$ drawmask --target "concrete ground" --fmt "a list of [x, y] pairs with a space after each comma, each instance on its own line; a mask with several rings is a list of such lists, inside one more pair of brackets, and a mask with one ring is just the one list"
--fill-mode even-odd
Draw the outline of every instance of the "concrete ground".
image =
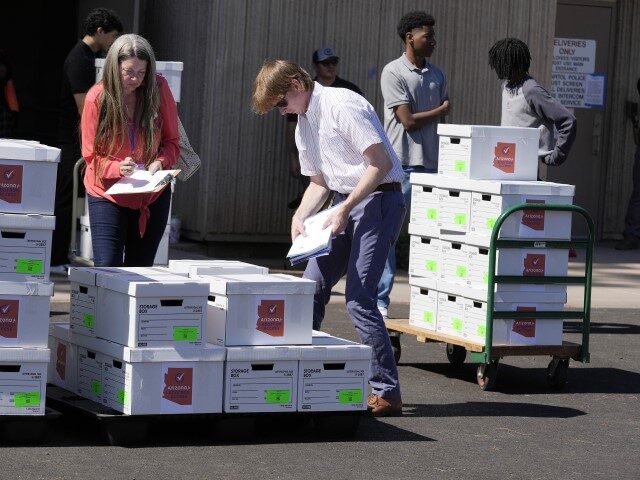
[[[0, 479], [91, 479], [274, 478], [316, 479], [324, 478], [457, 479], [474, 477], [490, 479], [638, 479], [640, 470], [640, 310], [635, 292], [640, 279], [640, 252], [617, 252], [603, 245], [595, 252], [590, 365], [571, 362], [568, 384], [561, 394], [549, 390], [544, 376], [548, 357], [510, 357], [501, 361], [496, 392], [482, 392], [475, 382], [475, 366], [468, 363], [457, 369], [447, 362], [443, 345], [418, 343], [414, 338], [403, 336], [399, 372], [403, 390], [404, 416], [385, 419], [364, 418], [354, 439], [328, 440], [317, 436], [305, 425], [290, 426], [282, 422], [256, 428], [254, 424], [234, 419], [194, 432], [177, 423], [154, 433], [146, 444], [137, 448], [110, 447], [93, 423], [65, 416], [54, 425], [49, 438], [41, 446], [15, 446], [7, 436], [0, 452]], [[333, 334], [356, 339], [345, 310], [342, 283], [337, 286], [327, 311], [324, 329]], [[399, 276], [392, 298], [391, 317], [404, 318], [409, 314], [407, 276]], [[68, 314], [68, 285], [63, 278], [54, 277], [57, 292], [52, 305], [52, 321], [64, 321]], [[190, 246], [179, 245], [170, 252], [173, 259], [198, 255]], [[565, 338], [578, 341], [579, 322], [565, 321]], [[581, 293], [573, 287], [569, 290], [569, 306], [580, 307]], [[571, 262], [571, 271], [577, 273], [579, 263]]]

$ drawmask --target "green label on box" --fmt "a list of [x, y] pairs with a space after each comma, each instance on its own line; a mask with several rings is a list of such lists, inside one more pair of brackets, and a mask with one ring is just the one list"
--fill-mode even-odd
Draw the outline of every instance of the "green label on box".
[[456, 269], [456, 275], [457, 277], [465, 279], [466, 278], [468, 273], [467, 268], [466, 266], [457, 266]]
[[483, 275], [483, 282], [484, 284], [488, 284], [488, 276], [489, 278], [488, 272], [484, 272]]
[[427, 219], [432, 220], [437, 220], [438, 214], [437, 209], [435, 208], [428, 208], [426, 212], [426, 215]]
[[84, 314], [83, 317], [83, 323], [85, 327], [89, 328], [93, 328], [95, 319], [94, 320], [94, 315], [88, 314]]
[[271, 404], [287, 404], [291, 402], [291, 390], [265, 390], [265, 399], [266, 403]]
[[14, 394], [14, 403], [15, 407], [28, 407], [39, 406], [41, 402], [40, 392], [36, 391], [34, 392], [23, 392]]
[[477, 330], [477, 335], [481, 337], [485, 337], [486, 335], [486, 326], [484, 325], [478, 325]]
[[487, 229], [492, 230], [494, 227], [496, 222], [496, 218], [488, 218], [486, 222], [486, 225]]
[[462, 319], [454, 318], [452, 320], [452, 327], [455, 331], [460, 332], [462, 332], [463, 328], [463, 323]]
[[34, 275], [38, 275], [43, 273], [43, 260], [23, 259], [16, 259], [16, 265], [15, 269], [16, 273]]
[[118, 389], [116, 393], [116, 402], [122, 405], [126, 405], [129, 401], [127, 393], [124, 389]]
[[338, 395], [338, 400], [340, 404], [361, 403], [363, 397], [361, 389], [347, 389], [343, 390], [339, 390]]
[[173, 341], [195, 341], [198, 339], [199, 331], [199, 327], [173, 327]]
[[91, 381], [91, 390], [93, 394], [97, 395], [101, 395], [102, 391], [101, 382], [97, 380], [93, 379]]
[[433, 312], [428, 311], [424, 311], [423, 314], [423, 322], [428, 324], [431, 325], [433, 324]]
[[437, 272], [438, 270], [438, 265], [437, 261], [433, 260], [427, 260], [425, 264], [426, 270], [430, 272]]
[[466, 225], [467, 223], [467, 214], [463, 213], [458, 213], [454, 214], [454, 224], [459, 225]]
[[454, 163], [454, 171], [459, 172], [466, 172], [467, 170], [467, 161], [463, 160], [456, 160]]

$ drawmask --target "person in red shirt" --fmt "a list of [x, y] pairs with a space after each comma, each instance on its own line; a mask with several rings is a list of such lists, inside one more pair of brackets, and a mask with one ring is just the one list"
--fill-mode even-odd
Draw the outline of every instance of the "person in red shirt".
[[145, 194], [107, 195], [106, 191], [121, 178], [129, 176], [137, 169], [145, 169], [152, 173], [164, 169], [171, 169], [177, 162], [179, 155], [179, 139], [176, 105], [166, 80], [155, 72], [155, 58], [150, 44], [143, 38], [134, 34], [120, 36], [113, 44], [106, 57], [102, 81], [91, 88], [87, 94], [81, 119], [82, 155], [86, 163], [84, 183], [88, 197], [90, 223], [95, 266], [151, 266], [167, 222], [171, 196], [170, 188], [164, 188], [161, 192]]

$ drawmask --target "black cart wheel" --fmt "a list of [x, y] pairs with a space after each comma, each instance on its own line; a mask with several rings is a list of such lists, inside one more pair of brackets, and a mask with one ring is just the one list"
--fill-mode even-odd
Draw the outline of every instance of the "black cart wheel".
[[495, 385], [498, 371], [498, 360], [493, 360], [488, 364], [479, 364], [477, 371], [477, 382], [480, 387], [483, 391], [488, 391], [493, 389]]
[[391, 334], [390, 339], [394, 357], [396, 364], [400, 364], [399, 363], [401, 356], [401, 347], [400, 334]]
[[554, 357], [549, 364], [547, 368], [547, 382], [550, 388], [557, 391], [563, 390], [567, 382], [569, 363], [569, 359], [565, 358], [558, 358]]
[[464, 362], [466, 358], [467, 353], [465, 348], [461, 346], [447, 343], [446, 346], [446, 354], [448, 359], [451, 364], [457, 367], [461, 366]]

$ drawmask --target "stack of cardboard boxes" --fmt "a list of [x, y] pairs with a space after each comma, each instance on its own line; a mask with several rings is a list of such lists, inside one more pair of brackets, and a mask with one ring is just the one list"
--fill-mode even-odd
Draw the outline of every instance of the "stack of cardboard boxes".
[[59, 149], [28, 141], [0, 139], [0, 415], [44, 415], [49, 351], [47, 347], [47, 335], [49, 319], [50, 298], [53, 294], [53, 285], [49, 280], [52, 232], [55, 226], [54, 207], [57, 165], [60, 153]]
[[235, 261], [171, 261], [168, 268], [70, 268], [71, 304], [69, 325], [53, 325], [49, 339], [52, 361], [49, 371], [51, 383], [127, 414], [275, 412], [364, 410], [371, 352], [368, 347], [312, 331], [312, 308], [315, 283], [287, 275], [269, 274], [266, 268]]
[[[409, 227], [410, 239], [410, 274], [411, 294], [410, 323], [423, 329], [484, 344], [486, 337], [486, 311], [490, 238], [495, 223], [500, 214], [516, 204], [572, 204], [575, 186], [537, 181], [539, 133], [537, 129], [523, 128], [451, 125], [441, 124], [438, 129], [439, 139], [439, 174], [412, 174], [412, 204]], [[522, 276], [566, 276], [568, 268], [568, 251], [539, 248], [502, 249], [497, 253], [496, 274]], [[548, 285], [498, 284], [495, 296], [495, 310], [500, 311], [561, 311], [566, 300], [566, 285]], [[525, 210], [512, 215], [502, 226], [499, 239], [546, 239], [562, 240], [571, 238], [571, 213]], [[493, 343], [516, 345], [557, 345], [562, 343], [562, 320], [537, 320], [533, 319], [494, 321]]]

